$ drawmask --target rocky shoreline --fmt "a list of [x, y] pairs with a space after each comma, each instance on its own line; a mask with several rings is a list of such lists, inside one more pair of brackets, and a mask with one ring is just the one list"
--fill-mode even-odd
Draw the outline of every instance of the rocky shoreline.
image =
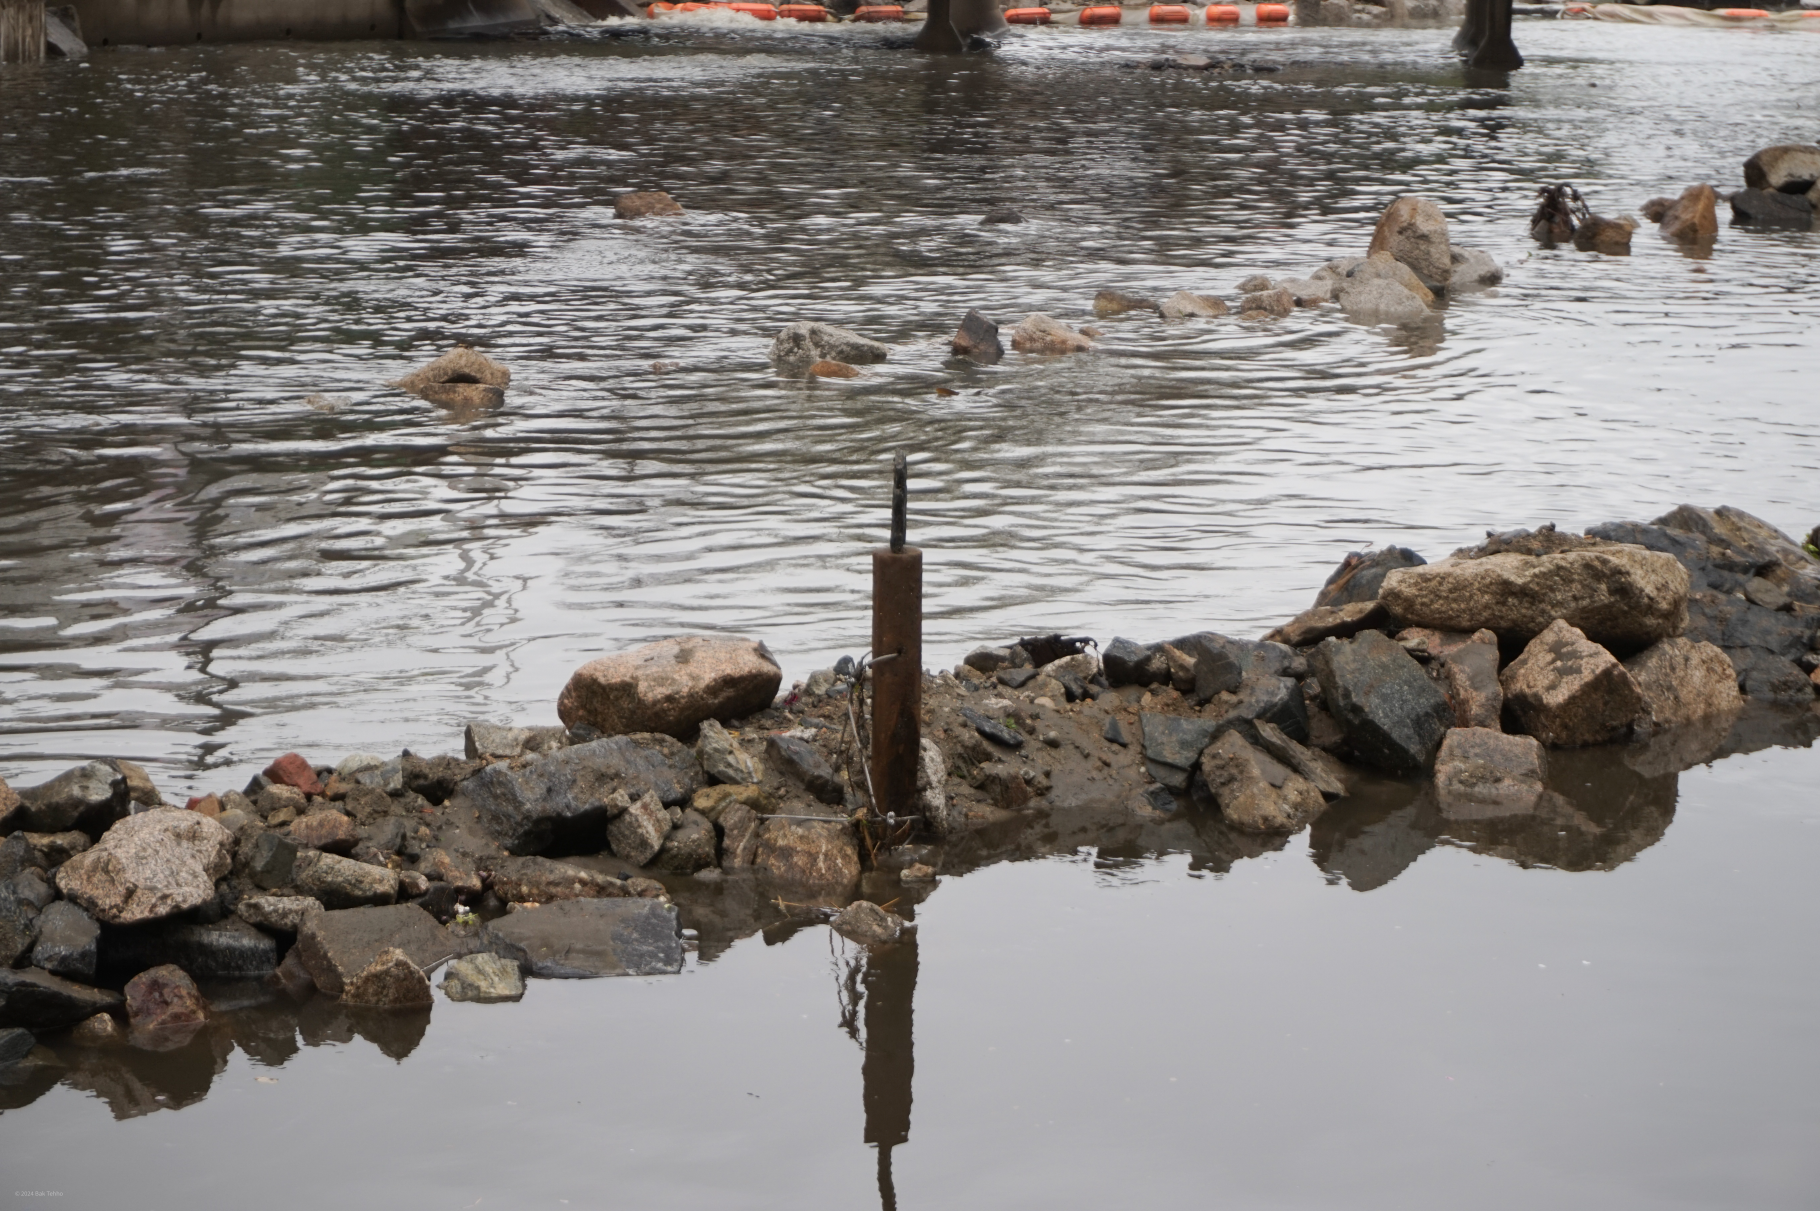
[[979, 647], [952, 671], [925, 674], [919, 800], [914, 818], [880, 817], [867, 796], [865, 670], [848, 660], [784, 689], [781, 668], [759, 641], [687, 636], [596, 660], [576, 671], [556, 703], [561, 727], [467, 726], [462, 755], [352, 755], [329, 767], [286, 753], [244, 787], [168, 805], [141, 767], [113, 758], [92, 760], [33, 788], [0, 788], [0, 1101], [21, 1105], [60, 1080], [129, 1086], [121, 1056], [218, 1053], [214, 1032], [321, 1018], [409, 1051], [435, 1000], [514, 1001], [532, 979], [676, 973], [690, 948], [709, 959], [741, 937], [829, 925], [858, 945], [891, 946], [944, 876], [1002, 861], [1096, 845], [1102, 854], [1187, 852], [1197, 867], [1222, 871], [1309, 828], [1315, 861], [1362, 890], [1383, 883], [1434, 844], [1468, 844], [1526, 865], [1610, 869], [1659, 839], [1672, 817], [1677, 772], [1731, 753], [1820, 736], [1820, 562], [1809, 548], [1740, 510], [1682, 507], [1652, 522], [1506, 532], [1433, 563], [1402, 547], [1347, 555], [1306, 611], [1256, 641], [1201, 630], [1160, 642], [1039, 636]]

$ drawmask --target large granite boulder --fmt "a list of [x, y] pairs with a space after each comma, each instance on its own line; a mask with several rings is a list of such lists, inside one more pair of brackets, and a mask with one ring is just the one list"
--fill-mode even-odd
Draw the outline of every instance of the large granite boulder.
[[482, 930], [482, 942], [493, 952], [516, 962], [530, 975], [546, 978], [589, 978], [609, 976], [673, 974], [681, 970], [682, 950], [677, 910], [671, 903], [654, 899], [570, 900], [516, 912], [488, 923]]
[[574, 673], [558, 699], [558, 714], [567, 727], [585, 723], [607, 736], [656, 731], [680, 738], [691, 735], [704, 719], [738, 719], [770, 706], [783, 677], [776, 660], [761, 641], [717, 636], [688, 636], [661, 641], [588, 662]]
[[1666, 639], [1622, 663], [1643, 699], [1645, 717], [1651, 731], [1672, 728], [1707, 717], [1735, 713], [1743, 704], [1736, 668], [1725, 652], [1712, 644], [1679, 637]]
[[1226, 731], [1209, 745], [1200, 758], [1200, 769], [1227, 823], [1250, 832], [1295, 832], [1309, 824], [1326, 807], [1326, 799], [1313, 783], [1248, 742], [1235, 731]]
[[1326, 707], [1345, 732], [1346, 745], [1362, 763], [1400, 773], [1428, 768], [1454, 716], [1447, 698], [1412, 657], [1399, 644], [1378, 632], [1368, 630], [1351, 639], [1326, 639], [1313, 649], [1308, 660], [1322, 689]]
[[12, 826], [33, 832], [53, 833], [68, 830], [80, 830], [92, 836], [99, 835], [128, 814], [131, 802], [129, 781], [113, 762], [91, 761], [66, 771], [42, 785], [18, 789], [19, 806], [12, 814]]
[[1478, 557], [1459, 555], [1424, 567], [1394, 571], [1385, 578], [1380, 598], [1391, 613], [1406, 624], [1450, 631], [1492, 630], [1505, 640], [1528, 641], [1558, 619], [1577, 627], [1596, 643], [1636, 649], [1680, 633], [1688, 623], [1688, 572], [1675, 559], [1640, 547], [1603, 545], [1537, 556], [1505, 551]]
[[458, 953], [462, 947], [431, 915], [415, 905], [406, 904], [381, 907], [366, 907], [324, 912], [307, 918], [298, 934], [296, 949], [301, 962], [318, 988], [330, 996], [340, 996], [347, 982], [371, 964], [384, 950], [395, 948], [403, 952], [418, 968], [427, 968]]
[[860, 872], [857, 843], [850, 825], [845, 820], [806, 820], [769, 819], [760, 826], [753, 867], [778, 884], [810, 892], [829, 893], [847, 889], [857, 882]]
[[1482, 815], [1513, 814], [1532, 809], [1545, 789], [1546, 757], [1541, 743], [1531, 736], [1508, 735], [1496, 730], [1478, 727], [1462, 727], [1449, 730], [1436, 758], [1435, 782], [1443, 813], [1456, 818], [1475, 818]]
[[1367, 254], [1386, 252], [1411, 269], [1424, 285], [1433, 290], [1444, 290], [1452, 278], [1453, 268], [1446, 219], [1438, 206], [1424, 198], [1405, 196], [1394, 200], [1382, 214], [1374, 231]]
[[124, 1000], [118, 993], [77, 983], [35, 968], [17, 969], [0, 968], [0, 1027], [20, 1027], [36, 1031], [51, 1030], [74, 1025], [97, 1013], [110, 1012], [122, 1006]]
[[341, 995], [342, 1003], [380, 1009], [417, 1010], [430, 1008], [434, 1000], [429, 981], [423, 970], [402, 949], [388, 948], [381, 951], [361, 970], [345, 981]]
[[73, 857], [58, 870], [56, 882], [61, 893], [102, 923], [120, 925], [154, 920], [199, 907], [215, 898], [215, 880], [227, 874], [232, 866], [234, 839], [231, 833], [206, 815], [173, 808], [157, 808], [116, 822], [95, 846]]
[[1577, 747], [1628, 739], [1634, 727], [1647, 718], [1643, 696], [1623, 665], [1613, 655], [1566, 621], [1558, 620], [1529, 642], [1522, 653], [1500, 675], [1507, 708], [1523, 732], [1552, 747]]
[[622, 810], [618, 794], [634, 801], [650, 793], [661, 803], [686, 803], [700, 783], [700, 766], [679, 743], [676, 749], [688, 760], [679, 766], [659, 745], [640, 743], [638, 738], [621, 735], [575, 745], [531, 761], [516, 769], [504, 764], [493, 764], [465, 783], [452, 801], [457, 807], [477, 810], [482, 826], [509, 854], [598, 853], [609, 834], [609, 821]]

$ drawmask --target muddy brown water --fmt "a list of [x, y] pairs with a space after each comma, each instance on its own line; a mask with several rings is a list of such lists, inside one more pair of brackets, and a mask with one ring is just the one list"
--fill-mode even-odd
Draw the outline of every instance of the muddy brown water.
[[[1683, 501], [1736, 504], [1796, 532], [1816, 521], [1817, 235], [1724, 230], [1709, 257], [1639, 237], [1625, 260], [1533, 250], [1522, 224], [1537, 183], [1573, 179], [1606, 214], [1701, 179], [1729, 187], [1755, 147], [1811, 138], [1820, 67], [1812, 36], [1523, 23], [1525, 72], [1468, 78], [1445, 56], [1446, 31], [1039, 31], [986, 58], [936, 64], [878, 46], [878, 31], [684, 30], [596, 45], [182, 47], [0, 75], [0, 775], [27, 784], [94, 753], [140, 759], [171, 795], [236, 785], [277, 751], [449, 750], [469, 717], [551, 723], [555, 688], [589, 654], [687, 627], [762, 635], [795, 678], [866, 642], [865, 549], [883, 535], [889, 452], [914, 451], [912, 536], [929, 550], [929, 659], [948, 664], [976, 640], [1043, 629], [1147, 639], [1208, 626], [1253, 635], [1298, 609], [1345, 550], [1394, 540], [1435, 556], [1492, 528], [1653, 516]], [[916, 942], [870, 959], [827, 933], [698, 904], [703, 946], [677, 979], [535, 983], [518, 1006], [437, 1005], [427, 1018], [370, 1018], [219, 989], [219, 1022], [180, 1052], [79, 1053], [0, 1092], [0, 1185], [72, 1206], [842, 1206], [1096, 1206], [1170, 1197], [1250, 1207], [1809, 1206], [1819, 1185], [1814, 760], [1803, 719], [1710, 766], [1648, 775], [1596, 753], [1562, 819], [1448, 820], [1406, 785], [1357, 797], [1282, 844], [1240, 844], [1203, 816], [1142, 828], [1106, 815], [1043, 821], [977, 865], [964, 853], [916, 910]], [[1385, 201], [1422, 191], [1510, 275], [1414, 334], [1359, 328], [1326, 311], [1263, 327], [1113, 319], [1093, 356], [965, 368], [945, 360], [944, 340], [969, 306], [1008, 322], [1036, 309], [1079, 323], [1096, 288], [1217, 292], [1361, 250]], [[831, 319], [893, 343], [892, 361], [850, 385], [777, 383], [763, 364], [769, 335], [791, 318]], [[516, 371], [505, 409], [455, 416], [379, 386], [460, 337], [482, 343]], [[1163, 46], [1277, 62], [1281, 73], [1217, 76], [1135, 71], [1121, 63]], [[613, 193], [669, 187], [691, 212], [674, 224], [615, 223]], [[1010, 203], [1029, 223], [981, 228], [981, 213]]]

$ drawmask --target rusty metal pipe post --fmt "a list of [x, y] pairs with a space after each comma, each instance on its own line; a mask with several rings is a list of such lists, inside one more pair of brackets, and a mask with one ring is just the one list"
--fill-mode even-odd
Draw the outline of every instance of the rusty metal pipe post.
[[920, 759], [922, 583], [922, 551], [906, 546], [907, 470], [903, 453], [895, 458], [891, 545], [873, 551], [872, 779], [878, 814], [915, 815], [918, 763]]

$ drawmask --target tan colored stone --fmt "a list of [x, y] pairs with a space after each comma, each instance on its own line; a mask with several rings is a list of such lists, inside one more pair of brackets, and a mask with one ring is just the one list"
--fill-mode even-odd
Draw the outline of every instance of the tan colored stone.
[[1664, 640], [1625, 661], [1624, 666], [1643, 697], [1648, 723], [1652, 729], [1670, 728], [1703, 718], [1735, 712], [1744, 704], [1739, 690], [1736, 670], [1729, 656], [1713, 644], [1677, 637]]
[[126, 1037], [115, 1018], [108, 1013], [98, 1013], [71, 1028], [69, 1041], [77, 1046], [88, 1047], [111, 1047], [126, 1042]]
[[402, 949], [389, 948], [382, 951], [365, 967], [345, 983], [341, 1000], [346, 1004], [385, 1009], [426, 1009], [434, 1003], [429, 979]]
[[1032, 313], [1017, 325], [1012, 334], [1012, 349], [1025, 353], [1058, 355], [1087, 351], [1092, 346], [1089, 338], [1044, 313]]
[[1503, 702], [1499, 665], [1499, 650], [1492, 632], [1483, 631], [1476, 633], [1485, 638], [1454, 647], [1441, 661], [1442, 682], [1453, 709], [1457, 728], [1500, 730]]
[[855, 367], [846, 363], [825, 359], [817, 361], [810, 366], [808, 372], [811, 377], [848, 379], [860, 377], [860, 371]]
[[1718, 231], [1716, 192], [1708, 185], [1703, 184], [1688, 187], [1668, 208], [1659, 221], [1662, 236], [1681, 243], [1700, 243], [1714, 239]]
[[670, 818], [655, 793], [647, 792], [634, 802], [623, 791], [619, 791], [615, 797], [627, 800], [627, 806], [616, 813], [607, 825], [606, 835], [612, 854], [633, 866], [644, 866], [657, 854], [671, 826]]
[[1437, 205], [1423, 198], [1403, 195], [1392, 202], [1382, 214], [1375, 228], [1367, 256], [1383, 253], [1408, 267], [1425, 287], [1445, 288], [1451, 280], [1453, 268], [1446, 218]]
[[22, 801], [16, 792], [4, 780], [0, 778], [0, 832], [11, 832], [15, 826], [14, 816], [22, 806]]
[[858, 880], [860, 872], [857, 844], [850, 825], [841, 820], [820, 821], [772, 819], [763, 823], [758, 832], [758, 842], [754, 863], [757, 870], [780, 884], [810, 891], [831, 892], [849, 888]]
[[1258, 832], [1295, 832], [1306, 826], [1325, 809], [1326, 800], [1313, 783], [1248, 743], [1236, 730], [1227, 730], [1201, 753], [1200, 768], [1227, 822], [1243, 830]]
[[1632, 235], [1636, 226], [1635, 220], [1625, 216], [1615, 220], [1594, 215], [1574, 230], [1573, 242], [1576, 249], [1610, 255], [1629, 255]]
[[1753, 189], [1787, 191], [1790, 186], [1810, 188], [1820, 183], [1820, 144], [1786, 144], [1765, 148], [1755, 153], [1744, 163], [1743, 172], [1746, 186]]
[[1529, 642], [1523, 653], [1504, 670], [1501, 680], [1506, 701], [1525, 733], [1552, 747], [1575, 747], [1626, 739], [1635, 725], [1646, 718], [1643, 696], [1625, 669], [1610, 653], [1567, 622], [1558, 620]]
[[776, 801], [770, 792], [759, 786], [730, 784], [705, 787], [694, 793], [691, 806], [710, 820], [718, 824], [724, 811], [733, 804], [741, 804], [755, 812], [768, 814], [777, 811]]
[[1229, 308], [1223, 299], [1195, 294], [1182, 289], [1165, 299], [1159, 310], [1163, 318], [1173, 319], [1196, 318], [1214, 318], [1228, 314]]
[[1542, 744], [1534, 737], [1511, 735], [1481, 727], [1462, 727], [1449, 730], [1436, 759], [1435, 781], [1444, 814], [1470, 818], [1487, 814], [1478, 808], [1499, 807], [1515, 812], [1531, 810], [1545, 789], [1546, 757]]
[[1260, 315], [1275, 318], [1283, 318], [1292, 314], [1296, 308], [1295, 296], [1287, 289], [1273, 289], [1248, 294], [1241, 300], [1240, 311], [1242, 317], [1256, 317]]
[[511, 376], [510, 369], [469, 346], [457, 345], [452, 350], [410, 374], [387, 385], [420, 395], [426, 387], [443, 384], [477, 384], [503, 389], [509, 385]]
[[572, 899], [625, 897], [634, 894], [627, 881], [560, 861], [535, 856], [505, 858], [497, 863], [491, 875], [491, 888], [503, 901], [545, 903]]
[[136, 763], [122, 759], [116, 759], [112, 762], [126, 779], [131, 801], [147, 806], [165, 806], [165, 802], [145, 769]]
[[614, 202], [615, 218], [626, 220], [653, 217], [670, 217], [683, 215], [684, 209], [666, 191], [638, 191], [619, 195]]
[[1687, 624], [1688, 572], [1673, 556], [1630, 545], [1614, 545], [1535, 556], [1506, 552], [1474, 559], [1457, 556], [1432, 564], [1395, 570], [1386, 575], [1379, 597], [1392, 614], [1409, 624], [1465, 633], [1487, 628], [1504, 638], [1527, 641], [1559, 618], [1587, 634], [1594, 642], [1635, 649], [1681, 632]]
[[315, 849], [344, 856], [351, 852], [360, 839], [360, 835], [352, 820], [338, 810], [324, 810], [309, 813], [294, 821], [289, 827], [287, 836], [300, 847]]
[[153, 809], [116, 822], [93, 847], [71, 858], [58, 870], [56, 882], [62, 894], [104, 924], [121, 925], [153, 920], [198, 907], [215, 897], [215, 881], [230, 871], [234, 846], [233, 835], [214, 820], [195, 812], [166, 807]]
[[558, 713], [566, 727], [586, 722], [607, 736], [654, 731], [680, 738], [691, 733], [706, 719], [730, 720], [749, 715], [770, 706], [783, 677], [777, 662], [762, 642], [741, 638], [690, 636], [665, 640], [588, 662], [574, 673], [558, 699]]

